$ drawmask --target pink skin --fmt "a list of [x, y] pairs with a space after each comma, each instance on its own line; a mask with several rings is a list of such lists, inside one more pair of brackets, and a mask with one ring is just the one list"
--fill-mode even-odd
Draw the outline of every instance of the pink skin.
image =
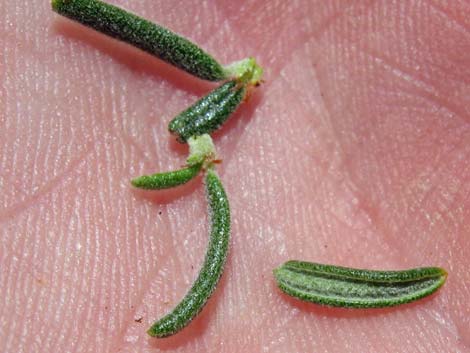
[[[182, 333], [164, 340], [148, 338], [145, 330], [157, 318], [169, 311], [187, 291], [201, 264], [207, 242], [206, 207], [201, 178], [182, 188], [163, 192], [143, 192], [132, 189], [128, 179], [138, 175], [177, 168], [183, 164], [187, 150], [173, 141], [165, 128], [170, 119], [214, 85], [190, 77], [145, 54], [61, 18], [51, 11], [48, 1], [0, 1], [2, 40], [0, 100], [0, 352], [431, 352], [470, 352], [470, 163], [470, 3], [464, 0], [364, 1], [259, 1], [208, 3], [199, 9], [190, 1], [113, 1], [193, 39], [226, 64], [253, 54], [265, 68], [265, 82], [214, 140], [223, 163], [217, 167], [231, 201], [233, 228], [230, 252], [222, 282], [201, 315]], [[273, 283], [272, 269], [290, 258], [376, 269], [399, 269], [436, 264], [449, 270], [448, 282], [438, 293], [418, 303], [385, 310], [332, 309], [299, 302], [282, 294]]]

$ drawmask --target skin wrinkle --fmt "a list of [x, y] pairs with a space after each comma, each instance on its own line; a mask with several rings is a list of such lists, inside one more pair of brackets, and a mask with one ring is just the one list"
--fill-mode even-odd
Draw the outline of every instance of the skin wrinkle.
[[[391, 234], [395, 233], [387, 228], [384, 222], [381, 222], [377, 215], [369, 214], [369, 215], [375, 224], [377, 231], [385, 237], [383, 238], [389, 240], [388, 243], [391, 248], [393, 248], [393, 242], [394, 238]], [[422, 205], [426, 204], [426, 203], [433, 195], [437, 188], [433, 187], [427, 191], [423, 197], [415, 201], [417, 203], [409, 206], [417, 210], [422, 209]], [[403, 253], [408, 253], [408, 258], [414, 251], [405, 246], [399, 249], [398, 253], [403, 257]], [[411, 221], [416, 218], [414, 214], [412, 214], [403, 216], [405, 217], [403, 221], [404, 224], [408, 223], [412, 223]], [[436, 162], [436, 165], [442, 165], [443, 162], [448, 159], [448, 154], [452, 152], [452, 151], [442, 156], [440, 160]], [[405, 191], [404, 194], [412, 196], [417, 194], [410, 187], [409, 192]], [[452, 210], [456, 208], [450, 202], [446, 214], [447, 213], [451, 214]], [[348, 174], [351, 181], [355, 180], [354, 179], [354, 174], [349, 170]], [[436, 179], [436, 181], [441, 180], [438, 176], [436, 171], [437, 177], [432, 179]], [[371, 209], [378, 209], [378, 206], [372, 206]], [[458, 195], [460, 194], [457, 190], [453, 195]], [[365, 204], [369, 204], [372, 202], [368, 200]], [[459, 185], [465, 185], [463, 181]], [[422, 257], [426, 257], [424, 253]], [[360, 205], [363, 202], [359, 202]], [[458, 226], [456, 223], [456, 229]], [[422, 262], [425, 259], [421, 259]], [[355, 188], [357, 189], [357, 184]], [[387, 234], [390, 236], [385, 236]], [[432, 171], [435, 171], [433, 168]], [[413, 197], [410, 199], [413, 200]], [[442, 213], [443, 216], [445, 213]]]
[[[459, 157], [458, 153], [461, 149], [465, 151], [464, 147], [466, 146], [466, 139], [462, 138], [459, 142], [450, 149], [445, 151], [445, 153], [439, 154], [433, 164], [433, 165], [428, 168], [430, 174], [419, 175], [419, 179], [427, 179], [425, 180], [434, 179], [440, 179], [439, 175], [444, 174], [451, 168], [446, 167], [444, 168], [438, 167], [444, 165], [449, 161], [449, 156], [457, 156], [457, 160], [466, 159]], [[425, 204], [434, 189], [430, 189], [423, 197], [418, 200], [421, 204]], [[458, 185], [465, 185], [464, 181], [460, 181]], [[454, 195], [461, 194], [455, 190]], [[448, 163], [452, 165], [452, 160]], [[465, 171], [470, 168], [466, 167]], [[445, 169], [445, 171], [439, 170], [440, 169]], [[412, 190], [410, 187], [410, 195]], [[449, 205], [452, 206], [452, 203]], [[452, 158], [455, 159], [455, 157]]]
[[78, 166], [82, 163], [84, 163], [87, 158], [93, 151], [94, 143], [89, 143], [81, 155], [70, 162], [69, 166], [66, 167], [65, 170], [47, 182], [35, 193], [29, 196], [24, 200], [9, 207], [0, 213], [0, 223], [18, 217], [23, 212], [36, 205], [41, 202], [41, 200], [55, 190], [61, 187], [61, 186], [67, 179], [67, 177], [72, 175], [76, 171]]
[[[135, 303], [133, 308], [129, 308], [122, 316], [122, 322], [128, 322], [128, 324], [122, 324], [120, 329], [114, 336], [115, 343], [112, 347], [122, 348], [129, 344], [126, 340], [127, 332], [131, 331], [134, 325], [134, 321], [133, 319], [142, 305], [145, 305], [144, 300], [145, 298], [152, 289], [152, 285], [156, 282], [156, 278], [160, 277], [162, 264], [165, 264], [172, 255], [168, 252], [159, 257], [159, 261], [154, 263], [154, 264], [146, 276], [141, 279], [141, 283], [144, 283], [139, 291], [135, 295], [131, 303]], [[178, 234], [178, 229], [176, 228], [174, 232], [172, 224], [168, 219], [169, 234]], [[197, 227], [195, 232], [199, 233], [201, 232], [197, 229], [201, 227]], [[180, 296], [184, 296], [185, 292], [184, 289]], [[149, 324], [155, 320], [149, 319]], [[196, 273], [192, 273], [191, 276], [195, 277]], [[173, 244], [175, 248], [179, 244]], [[166, 306], [165, 310], [171, 309]], [[198, 196], [194, 195], [191, 197], [195, 198]], [[146, 231], [141, 233], [147, 233]], [[161, 239], [157, 240], [161, 242]]]
[[[283, 226], [274, 225], [269, 221], [265, 220], [263, 216], [258, 214], [257, 212], [253, 212], [253, 210], [248, 208], [245, 202], [236, 200], [232, 201], [233, 206], [232, 207], [234, 215], [240, 213], [245, 216], [240, 217], [241, 220], [250, 218], [262, 221], [258, 224], [269, 224], [269, 230], [274, 230], [281, 235], [285, 229]], [[255, 201], [255, 208], [258, 201]], [[231, 187], [228, 187], [229, 192], [230, 191]]]
[[139, 162], [143, 163], [145, 168], [149, 169], [150, 171], [154, 166], [154, 162], [148, 154], [144, 151], [140, 145], [138, 145], [132, 136], [123, 132], [124, 131], [115, 131], [117, 132], [111, 131], [115, 129], [112, 129], [110, 132], [114, 133], [114, 136], [128, 145], [130, 145], [134, 148], [137, 153], [139, 158]]
[[[378, 209], [378, 205], [374, 205], [371, 198], [366, 198], [363, 190], [360, 194], [359, 190], [361, 190], [358, 183], [353, 180], [354, 173], [351, 172], [351, 168], [345, 160], [346, 153], [345, 148], [340, 142], [338, 142], [335, 147], [341, 151], [340, 157], [340, 164], [345, 167], [341, 169], [347, 172], [349, 182], [353, 185], [352, 189], [356, 190], [354, 197], [360, 200], [358, 204], [363, 205], [369, 205], [369, 207], [362, 206], [361, 209], [371, 221], [371, 230], [382, 235], [389, 234], [391, 233], [384, 223], [380, 222], [377, 216], [376, 212], [371, 212], [372, 209]], [[324, 106], [329, 118], [329, 122], [328, 126], [331, 134], [336, 137], [336, 141], [341, 141], [339, 137], [339, 132], [334, 128], [334, 124], [332, 123], [332, 116], [336, 115], [327, 100], [323, 97], [322, 103]], [[316, 75], [318, 82], [320, 92], [324, 91], [322, 83], [322, 75]], [[387, 244], [393, 248], [391, 243]]]
[[[362, 196], [356, 193], [355, 197], [360, 200], [358, 204], [362, 205], [366, 204], [371, 205], [367, 209], [362, 207], [362, 209], [367, 215], [373, 225], [371, 227], [374, 232], [379, 234], [388, 247], [395, 250], [393, 254], [388, 253], [388, 257], [392, 256], [393, 263], [401, 264], [400, 259], [404, 257], [407, 258], [412, 258], [411, 254], [415, 254], [415, 250], [404, 244], [398, 247], [393, 235], [395, 232], [388, 226], [386, 222], [381, 221], [381, 216], [375, 212], [371, 212], [372, 209], [379, 209], [378, 205], [374, 206], [371, 199], [364, 197], [364, 193], [362, 191]], [[347, 172], [350, 182], [352, 182], [355, 190], [360, 190], [359, 184], [354, 182], [354, 177], [355, 173], [351, 172], [350, 168], [344, 168], [343, 170]], [[408, 218], [414, 218], [412, 214]], [[381, 207], [384, 207], [383, 203]], [[405, 256], [402, 254], [408, 254]]]
[[[367, 208], [361, 207], [360, 209], [364, 211], [365, 211], [368, 216], [369, 217], [373, 219], [375, 218], [375, 222], [378, 222], [377, 221], [376, 217], [371, 217], [375, 214], [371, 213], [370, 214], [370, 209], [372, 209], [376, 206], [372, 206]], [[383, 226], [379, 233], [383, 234], [387, 233], [386, 229], [383, 229]], [[364, 200], [364, 197], [357, 196], [360, 195], [356, 193], [355, 196], [361, 200]], [[396, 263], [400, 263], [399, 259], [399, 255], [398, 255], [394, 257], [396, 258]], [[358, 204], [363, 205], [367, 203], [364, 201], [360, 201]], [[294, 184], [289, 186], [291, 188], [295, 188], [297, 187], [295, 183]], [[377, 230], [381, 228], [379, 227], [372, 227], [372, 228]], [[357, 186], [357, 185], [352, 189], [359, 190]], [[289, 82], [288, 86], [292, 86], [294, 84], [290, 83]], [[348, 175], [349, 175], [351, 179], [351, 172], [349, 171]], [[345, 154], [344, 149], [342, 155], [344, 156]], [[282, 230], [279, 227], [278, 231]], [[392, 241], [390, 244], [393, 247]], [[397, 250], [397, 254], [399, 253]], [[260, 220], [262, 220], [261, 217]], [[344, 166], [344, 161], [343, 164]]]
[[424, 78], [419, 77], [420, 75], [416, 72], [409, 71], [405, 68], [400, 68], [399, 65], [373, 51], [366, 48], [361, 48], [362, 52], [368, 55], [385, 68], [389, 70], [396, 76], [414, 85], [415, 87], [420, 89], [421, 97], [433, 103], [437, 103], [436, 106], [445, 108], [452, 114], [461, 119], [466, 123], [470, 123], [470, 116], [465, 113], [465, 109], [461, 110], [461, 107], [448, 100], [442, 99], [438, 93], [436, 93], [435, 87], [431, 82], [427, 82]]
[[[377, 229], [378, 230], [380, 234], [391, 234], [391, 231], [383, 227], [385, 223], [381, 222], [382, 227], [381, 225], [380, 227], [376, 217], [374, 217], [374, 213], [371, 213], [366, 211], [366, 212], [376, 225]], [[317, 75], [319, 86], [322, 87], [322, 77], [321, 75]], [[352, 174], [350, 170], [348, 171], [349, 179], [350, 181], [354, 183], [352, 178]], [[329, 103], [328, 105], [326, 100], [324, 100], [324, 103], [327, 111], [331, 111], [331, 109], [328, 109]], [[359, 190], [357, 183], [355, 183], [355, 187], [354, 188], [355, 190]], [[345, 155], [344, 151], [344, 147], [341, 147], [342, 151], [343, 151], [342, 155], [344, 156]], [[400, 250], [405, 251], [409, 248], [405, 247], [404, 247]], [[391, 239], [392, 237], [388, 236], [390, 237], [385, 237], [385, 239]], [[372, 205], [371, 209], [375, 207], [373, 206]], [[330, 113], [330, 117], [333, 113]], [[338, 136], [338, 133], [334, 135]], [[359, 199], [363, 199], [360, 196]], [[340, 141], [339, 137], [337, 140]], [[389, 244], [392, 245], [391, 241]]]
[[[455, 146], [445, 154], [440, 155], [439, 157], [435, 162], [435, 168], [430, 167], [430, 171], [431, 175], [426, 174], [426, 175], [420, 177], [420, 179], [440, 179], [440, 174], [444, 172], [438, 170], [439, 166], [444, 165], [444, 162], [448, 161], [448, 155], [454, 155], [462, 148], [466, 145], [466, 140], [462, 138], [462, 142]], [[420, 204], [426, 204], [432, 196], [432, 195], [436, 190], [436, 186], [435, 186], [426, 191], [425, 194], [416, 201]], [[455, 196], [460, 194], [461, 187], [459, 190], [455, 190], [453, 200], [449, 205], [447, 210], [450, 214], [451, 209], [456, 208], [455, 200]], [[466, 184], [464, 179], [458, 183], [462, 186]], [[413, 194], [411, 189], [410, 187], [410, 194]], [[465, 169], [468, 170], [469, 166]], [[466, 154], [470, 155], [470, 152]]]
[[[32, 281], [31, 282], [35, 281], [39, 281], [38, 279], [38, 275], [35, 274], [37, 271], [36, 265], [32, 264], [30, 265], [23, 265], [27, 275], [29, 276]], [[9, 262], [7, 261], [11, 259], [15, 257], [19, 259], [24, 258], [24, 253], [18, 252], [15, 253], [11, 252], [8, 254], [11, 256], [4, 258], [5, 262]], [[69, 285], [72, 287], [71, 284], [73, 284], [75, 280], [71, 279], [67, 280], [68, 279], [62, 279], [61, 286], [62, 287]], [[40, 272], [39, 271], [39, 275], [40, 281], [50, 282], [54, 281], [50, 280], [45, 279], [43, 275], [48, 273]], [[87, 291], [85, 290], [79, 289], [78, 292], [85, 297], [87, 293]], [[22, 264], [21, 262], [20, 265]]]
[[468, 27], [463, 23], [455, 17], [450, 14], [442, 7], [432, 0], [426, 0], [425, 3], [437, 12], [441, 14], [453, 23], [456, 27], [460, 29], [468, 35], [470, 35], [470, 28]]
[[[250, 211], [249, 210], [245, 210], [245, 207], [241, 207], [244, 206], [236, 201], [232, 202], [234, 205], [233, 209], [237, 209], [237, 212], [241, 212], [247, 216], [243, 216], [242, 215], [241, 219], [246, 219], [248, 216], [253, 217], [261, 221], [260, 224], [266, 224], [266, 220], [262, 220], [264, 219], [256, 213], [250, 213]], [[269, 226], [281, 234], [283, 230], [284, 230], [271, 224], [271, 226]], [[400, 263], [400, 255], [396, 255], [395, 257], [394, 255], [395, 260], [394, 263]], [[367, 209], [363, 208], [365, 207], [360, 207], [359, 210], [361, 211], [365, 211], [369, 216], [370, 214]], [[372, 230], [376, 233], [378, 231], [378, 227], [371, 226]], [[297, 188], [297, 186], [294, 182], [294, 184], [289, 185], [289, 188]], [[390, 243], [391, 248], [393, 248], [393, 244]], [[357, 193], [354, 196], [359, 197]], [[359, 204], [363, 204], [360, 201]]]
[[[48, 295], [44, 295], [40, 296], [35, 294], [30, 297], [35, 301], [24, 311], [28, 312], [31, 317], [36, 317], [38, 312], [40, 313], [46, 310], [49, 312], [49, 309], [43, 309], [35, 303], [39, 300], [46, 297], [47, 299]], [[30, 265], [25, 264], [26, 268], [32, 271], [26, 271], [26, 275], [31, 279], [30, 284], [34, 285], [38, 280], [34, 273], [32, 269], [36, 269], [36, 265], [33, 263]], [[49, 328], [52, 324], [52, 328], [58, 328], [53, 332], [61, 332], [60, 328], [63, 328], [63, 324], [59, 325], [53, 320], [47, 319], [49, 320], [44, 321], [44, 326]], [[71, 285], [73, 282], [72, 278], [67, 279], [61, 276], [60, 282], [58, 287], [62, 287], [75, 288]], [[81, 294], [83, 298], [86, 298], [86, 291], [79, 289], [73, 289], [73, 291], [79, 298]], [[46, 280], [45, 285], [48, 283], [57, 283], [52, 276], [51, 280]], [[38, 291], [39, 290], [43, 290], [54, 289], [53, 287], [45, 287], [39, 287]], [[28, 260], [23, 254], [18, 255], [19, 260], [23, 258], [26, 262]], [[62, 313], [64, 313], [67, 305], [65, 304]], [[27, 335], [25, 335], [25, 344], [27, 341]], [[99, 330], [104, 334], [105, 334], [104, 328], [103, 330]], [[80, 319], [76, 322], [82, 322]], [[45, 332], [50, 332], [50, 330], [46, 330]], [[10, 283], [15, 283], [16, 279], [15, 281]], [[18, 282], [22, 282], [21, 280]], [[84, 282], [80, 282], [83, 284]]]

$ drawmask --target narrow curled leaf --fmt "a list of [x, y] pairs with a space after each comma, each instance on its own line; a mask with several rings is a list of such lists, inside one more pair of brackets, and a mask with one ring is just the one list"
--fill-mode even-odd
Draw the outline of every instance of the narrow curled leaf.
[[233, 80], [226, 83], [215, 89], [174, 118], [169, 124], [169, 131], [178, 136], [180, 142], [185, 142], [191, 137], [213, 132], [223, 124], [235, 110], [241, 102], [244, 97], [246, 90], [244, 86], [239, 87], [237, 81]]
[[275, 278], [280, 289], [289, 295], [305, 301], [332, 306], [358, 308], [372, 308], [393, 306], [413, 301], [422, 298], [431, 294], [441, 287], [446, 280], [447, 274], [442, 268], [434, 267], [418, 268], [401, 271], [379, 271], [350, 268], [299, 261], [289, 261], [274, 270]]
[[195, 316], [200, 312], [215, 289], [223, 271], [224, 266], [228, 250], [230, 231], [230, 213], [228, 200], [222, 184], [217, 175], [211, 168], [206, 173], [205, 184], [211, 222], [210, 238], [208, 248], [203, 265], [197, 278], [190, 290], [178, 305], [168, 314], [153, 324], [147, 332], [150, 336], [159, 337], [166, 337], [176, 333], [188, 325]]
[[192, 179], [197, 176], [201, 169], [202, 164], [200, 163], [179, 170], [148, 175], [141, 176], [136, 178], [131, 181], [132, 185], [139, 188], [151, 190], [165, 189], [170, 188], [187, 183]]
[[216, 81], [227, 79], [227, 74], [224, 68], [211, 56], [193, 43], [169, 30], [117, 7], [98, 0], [52, 0], [52, 9], [62, 15], [107, 35], [129, 44], [163, 60], [191, 74], [205, 80]]
[[243, 84], [240, 86], [236, 80], [232, 80], [225, 83], [215, 89], [182, 112], [171, 121], [168, 128], [170, 132], [178, 136], [178, 140], [183, 143], [187, 141], [190, 137], [199, 135], [208, 134], [218, 129], [230, 116], [240, 104], [245, 96], [246, 88]]

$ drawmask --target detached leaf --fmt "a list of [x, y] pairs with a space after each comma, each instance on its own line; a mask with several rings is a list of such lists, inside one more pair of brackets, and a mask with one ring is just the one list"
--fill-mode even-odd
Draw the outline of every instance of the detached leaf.
[[374, 308], [394, 306], [414, 301], [432, 294], [444, 284], [447, 274], [442, 268], [434, 267], [417, 268], [401, 271], [379, 271], [358, 269], [298, 261], [289, 261], [274, 270], [275, 278], [280, 289], [289, 295], [302, 300], [324, 305], [355, 308]]

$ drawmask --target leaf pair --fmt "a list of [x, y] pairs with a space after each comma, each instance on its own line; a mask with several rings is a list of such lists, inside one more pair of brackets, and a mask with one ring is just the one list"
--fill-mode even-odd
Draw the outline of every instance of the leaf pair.
[[[169, 122], [168, 130], [178, 137], [178, 141], [182, 143], [188, 142], [191, 149], [198, 148], [202, 144], [197, 139], [202, 136], [206, 136], [220, 128], [243, 101], [248, 88], [247, 85], [236, 80], [232, 80], [223, 84], [196, 102]], [[201, 169], [207, 169], [208, 163], [204, 166], [204, 161], [213, 161], [215, 157], [215, 151], [211, 159], [208, 152], [202, 153], [197, 153], [191, 152], [190, 156], [187, 161], [188, 166], [180, 170], [140, 177], [133, 180], [132, 184], [136, 187], [147, 189], [162, 189], [177, 186], [185, 183], [189, 181], [197, 175]], [[197, 159], [196, 155], [200, 156], [199, 160], [194, 160]]]

